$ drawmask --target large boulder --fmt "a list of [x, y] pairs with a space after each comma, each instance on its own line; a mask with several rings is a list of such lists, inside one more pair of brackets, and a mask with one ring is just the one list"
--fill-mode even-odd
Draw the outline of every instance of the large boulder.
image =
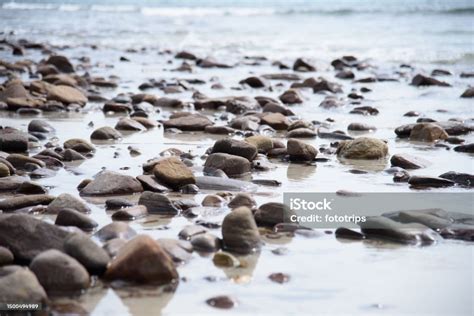
[[30, 265], [30, 269], [34, 272], [40, 283], [47, 292], [50, 293], [65, 295], [75, 293], [79, 293], [90, 286], [90, 277], [86, 269], [75, 259], [62, 252], [54, 249], [50, 249], [41, 253], [34, 258]]
[[225, 153], [242, 157], [247, 159], [251, 161], [256, 157], [257, 153], [257, 148], [249, 142], [242, 141], [229, 138], [227, 138], [216, 141], [212, 149], [212, 153]]
[[139, 181], [133, 177], [115, 172], [111, 171], [103, 171], [97, 175], [94, 179], [83, 188], [80, 192], [81, 195], [90, 196], [112, 195], [127, 194], [131, 194], [143, 191], [143, 187]]
[[49, 249], [56, 249], [62, 251], [65, 239], [69, 237], [70, 233], [56, 226], [37, 219], [30, 215], [18, 214], [4, 215], [0, 216], [0, 245], [9, 249], [14, 255], [17, 261], [29, 262], [38, 254]]
[[116, 257], [112, 260], [103, 278], [110, 280], [119, 280], [142, 284], [154, 284], [159, 285], [166, 284], [177, 281], [179, 276], [174, 266], [173, 261], [169, 255], [165, 252], [158, 242], [145, 235], [139, 235], [120, 248]]
[[173, 189], [178, 189], [183, 186], [187, 184], [195, 184], [195, 179], [192, 170], [183, 163], [179, 158], [175, 157], [170, 157], [158, 161], [155, 165], [153, 172], [154, 175], [157, 180], [167, 186]]
[[353, 140], [341, 141], [337, 149], [337, 153], [338, 157], [350, 159], [380, 159], [385, 157], [388, 153], [388, 147], [386, 143], [380, 140], [372, 138], [365, 137], [361, 137]]
[[231, 211], [224, 219], [222, 225], [223, 247], [226, 250], [239, 253], [250, 253], [259, 250], [261, 246], [261, 242], [259, 232], [253, 215], [250, 209], [246, 207], [240, 207]]
[[9, 266], [0, 267], [0, 302], [26, 302], [34, 304], [35, 303], [41, 304], [46, 302], [47, 296], [45, 291], [34, 274], [27, 268], [10, 264]]
[[219, 169], [225, 172], [229, 176], [237, 176], [245, 174], [251, 171], [251, 163], [246, 159], [242, 157], [223, 153], [214, 153], [209, 155], [204, 165], [206, 167], [215, 169]]

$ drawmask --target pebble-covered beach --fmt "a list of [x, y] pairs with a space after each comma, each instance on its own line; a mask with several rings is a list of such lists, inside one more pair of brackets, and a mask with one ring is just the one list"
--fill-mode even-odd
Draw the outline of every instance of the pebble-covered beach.
[[[44, 310], [38, 314], [146, 315], [217, 314], [242, 315], [334, 314], [343, 315], [402, 315], [411, 314], [468, 315], [472, 314], [474, 217], [472, 206], [458, 213], [441, 209], [382, 211], [355, 229], [341, 225], [319, 230], [291, 219], [296, 212], [283, 202], [283, 193], [296, 192], [334, 193], [347, 199], [371, 193], [463, 194], [472, 200], [474, 136], [474, 70], [469, 55], [446, 62], [401, 54], [396, 58], [364, 56], [364, 49], [351, 54], [335, 45], [319, 56], [313, 38], [298, 51], [281, 49], [281, 54], [246, 43], [210, 46], [187, 42], [183, 29], [195, 30], [202, 23], [204, 37], [217, 38], [222, 34], [208, 27], [226, 19], [207, 10], [191, 19], [186, 10], [154, 22], [145, 13], [142, 28], [148, 25], [155, 31], [141, 39], [118, 31], [115, 45], [98, 36], [106, 31], [104, 24], [88, 34], [74, 31], [69, 42], [63, 29], [56, 38], [47, 26], [17, 25], [16, 15], [30, 14], [34, 20], [51, 13], [51, 22], [71, 14], [71, 23], [86, 30], [102, 20], [119, 24], [138, 17], [136, 11], [88, 11], [57, 6], [29, 8], [4, 2], [0, 14], [0, 82], [0, 303], [41, 303]], [[251, 23], [270, 19], [262, 8], [253, 16], [238, 8], [241, 15], [226, 15], [241, 39]], [[301, 14], [301, 27], [316, 27], [319, 13]], [[156, 27], [161, 22], [167, 38], [171, 28], [177, 37], [162, 43]], [[300, 44], [297, 37], [285, 37], [283, 45]], [[291, 17], [284, 15], [270, 18], [284, 23]], [[262, 29], [262, 41], [275, 30]], [[234, 18], [247, 24], [238, 31]], [[445, 11], [447, 26], [457, 29]], [[472, 17], [471, 10], [458, 18]], [[436, 40], [426, 39], [436, 49]]]

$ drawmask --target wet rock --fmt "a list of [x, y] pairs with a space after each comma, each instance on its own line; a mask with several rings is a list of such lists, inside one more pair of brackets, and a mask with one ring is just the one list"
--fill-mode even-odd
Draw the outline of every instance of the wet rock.
[[12, 212], [16, 210], [39, 205], [47, 205], [56, 198], [52, 196], [43, 194], [39, 194], [37, 195], [30, 195], [16, 196], [9, 198], [3, 199], [5, 200], [0, 201], [0, 210], [3, 210], [5, 212]]
[[212, 149], [212, 153], [224, 153], [232, 155], [239, 156], [245, 158], [250, 161], [252, 161], [256, 157], [257, 153], [257, 148], [249, 142], [242, 141], [229, 138], [227, 138], [216, 141]]
[[128, 118], [121, 118], [117, 123], [115, 126], [115, 129], [121, 131], [119, 130], [126, 131], [141, 131], [145, 129], [143, 125], [136, 121], [132, 119]]
[[11, 175], [10, 172], [10, 168], [5, 164], [1, 162], [0, 163], [0, 178], [9, 177]]
[[126, 207], [130, 207], [134, 205], [133, 203], [124, 198], [110, 198], [105, 201], [106, 209], [109, 210], [122, 208]]
[[179, 59], [196, 60], [197, 58], [194, 54], [187, 51], [179, 51], [175, 56], [175, 58]]
[[51, 65], [55, 67], [58, 70], [63, 73], [72, 73], [74, 72], [74, 68], [72, 64], [68, 59], [67, 57], [59, 55], [52, 55], [54, 56], [50, 56], [46, 62], [47, 65]]
[[69, 293], [77, 293], [89, 287], [90, 283], [90, 278], [86, 269], [75, 259], [55, 249], [51, 249], [41, 253], [34, 258], [30, 265], [30, 269], [34, 272], [40, 283], [47, 292], [57, 294], [66, 295]]
[[286, 106], [281, 104], [272, 102], [267, 102], [262, 109], [262, 112], [267, 113], [267, 112], [274, 113], [280, 113], [286, 116], [290, 116], [295, 115], [293, 111]]
[[232, 128], [227, 126], [208, 126], [205, 128], [205, 132], [211, 134], [213, 134], [226, 135], [235, 133], [235, 129]]
[[303, 99], [298, 90], [294, 89], [290, 89], [286, 91], [281, 95], [280, 94], [279, 99], [285, 104], [296, 104], [303, 103]]
[[327, 96], [319, 105], [319, 107], [321, 107], [325, 109], [329, 109], [336, 108], [344, 106], [344, 102], [335, 97], [329, 96]]
[[200, 234], [207, 232], [207, 231], [204, 227], [197, 225], [187, 225], [180, 231], [178, 235], [180, 239], [189, 240], [193, 237]]
[[130, 176], [111, 171], [104, 171], [96, 175], [94, 179], [81, 190], [79, 194], [87, 196], [108, 195], [131, 194], [144, 191], [140, 182], [134, 178]]
[[237, 305], [236, 301], [230, 297], [226, 296], [218, 296], [205, 300], [207, 304], [213, 307], [221, 309], [230, 309]]
[[178, 214], [179, 210], [171, 201], [166, 195], [148, 191], [144, 191], [141, 195], [138, 202], [139, 205], [144, 205], [147, 209], [150, 214], [174, 215]]
[[147, 129], [151, 129], [158, 126], [158, 122], [151, 119], [144, 117], [135, 116], [131, 119], [137, 122], [141, 125]]
[[157, 240], [157, 241], [163, 249], [171, 258], [176, 264], [184, 263], [188, 261], [192, 258], [192, 254], [193, 248], [189, 241], [178, 240], [166, 238], [161, 238]]
[[307, 72], [312, 72], [316, 71], [316, 68], [307, 61], [301, 58], [297, 58], [293, 65], [293, 69], [294, 71]]
[[213, 125], [213, 123], [206, 117], [202, 115], [198, 114], [192, 114], [184, 116], [170, 119], [170, 120], [163, 122], [164, 128], [177, 128], [183, 131], [203, 131], [208, 126]]
[[265, 153], [272, 149], [273, 147], [273, 142], [271, 138], [266, 136], [260, 135], [256, 135], [245, 138], [245, 142], [246, 142], [252, 145], [257, 148], [258, 152], [262, 152]]
[[151, 238], [145, 235], [139, 235], [123, 246], [119, 251], [116, 257], [110, 263], [104, 277], [109, 280], [120, 280], [142, 284], [167, 284], [178, 280], [178, 273], [175, 268], [172, 260], [168, 254], [163, 250], [159, 243], [155, 241]]
[[[5, 265], [9, 265], [13, 263], [14, 259], [13, 253], [8, 249], [4, 247], [0, 246], [0, 267]], [[1, 284], [1, 280], [0, 282]]]
[[133, 110], [131, 105], [129, 104], [124, 104], [111, 101], [105, 103], [102, 109], [102, 111], [108, 113], [108, 112], [117, 113], [129, 113]]
[[371, 131], [376, 130], [376, 127], [374, 126], [362, 123], [350, 123], [347, 128], [350, 131]]
[[262, 88], [266, 86], [266, 85], [265, 81], [261, 78], [254, 76], [252, 76], [238, 82], [241, 84], [246, 84], [251, 87], [254, 88]]
[[209, 57], [202, 59], [200, 59], [196, 60], [196, 65], [202, 68], [233, 68], [231, 67], [233, 66], [222, 63], [221, 63], [217, 61], [214, 58]]
[[63, 160], [66, 161], [75, 161], [84, 160], [87, 158], [78, 152], [72, 149], [65, 149], [63, 153]]
[[276, 130], [287, 130], [290, 124], [289, 119], [288, 121], [287, 117], [280, 113], [266, 113], [268, 114], [264, 114], [261, 118], [261, 123], [266, 124], [270, 126]]
[[20, 194], [24, 194], [28, 195], [33, 194], [37, 195], [38, 194], [46, 194], [48, 190], [44, 187], [34, 182], [29, 181], [25, 181], [20, 184], [15, 193]]
[[218, 252], [214, 254], [213, 258], [213, 262], [215, 266], [220, 267], [232, 268], [239, 267], [240, 265], [240, 261], [234, 256], [230, 253], [226, 252]]
[[418, 74], [412, 80], [411, 85], [416, 86], [442, 86], [447, 87], [451, 86], [451, 85], [445, 82], [440, 81], [434, 78], [429, 77]]
[[352, 71], [348, 70], [341, 70], [343, 71], [339, 71], [336, 75], [337, 78], [342, 79], [354, 79], [355, 77], [354, 73]]
[[406, 112], [403, 116], [408, 117], [416, 117], [420, 115], [420, 113], [416, 111], [410, 111]]
[[314, 130], [307, 128], [297, 128], [288, 132], [287, 135], [288, 138], [313, 138], [317, 136], [317, 134]]
[[133, 238], [137, 234], [135, 230], [128, 225], [127, 223], [123, 222], [113, 222], [101, 228], [95, 235], [98, 239], [104, 242], [112, 239], [119, 238], [127, 240]]
[[18, 189], [21, 185], [23, 182], [28, 181], [28, 177], [12, 176], [8, 176], [10, 177], [5, 177], [1, 178], [0, 176], [0, 192], [10, 191], [14, 191]]
[[448, 135], [444, 129], [438, 125], [433, 123], [420, 123], [414, 125], [411, 130], [410, 135], [410, 140], [416, 141], [427, 142], [433, 142], [442, 139], [448, 138]]
[[219, 169], [225, 172], [227, 176], [236, 176], [244, 174], [250, 172], [251, 168], [251, 163], [246, 159], [242, 157], [223, 153], [214, 153], [209, 155], [204, 165], [206, 167], [210, 168]]
[[430, 162], [424, 159], [407, 154], [396, 154], [391, 157], [390, 161], [392, 166], [400, 167], [404, 169], [418, 169], [427, 167], [430, 163]]
[[431, 72], [431, 76], [449, 76], [453, 74], [450, 71], [442, 69], [435, 69]]
[[78, 104], [82, 106], [86, 104], [88, 100], [86, 96], [79, 90], [75, 88], [69, 86], [63, 85], [51, 85], [48, 90], [47, 100], [59, 101], [65, 104]]
[[386, 143], [380, 140], [372, 138], [365, 137], [361, 137], [353, 140], [341, 141], [337, 149], [337, 153], [338, 157], [349, 159], [380, 159], [385, 157], [388, 153], [388, 147]]
[[228, 206], [233, 209], [238, 207], [245, 206], [251, 209], [256, 206], [256, 202], [254, 198], [249, 194], [248, 193], [238, 192], [229, 203]]
[[137, 206], [133, 206], [125, 208], [120, 209], [117, 211], [113, 213], [112, 218], [114, 220], [123, 220], [128, 221], [135, 220], [144, 217], [148, 216], [148, 212], [146, 207], [142, 205], [135, 205]]
[[143, 187], [146, 191], [158, 192], [160, 193], [168, 191], [168, 188], [164, 186], [157, 182], [155, 177], [154, 176], [146, 175], [141, 175], [137, 176], [137, 180], [139, 180]]
[[318, 152], [317, 149], [312, 146], [301, 141], [296, 139], [289, 139], [287, 143], [287, 151], [291, 161], [310, 161], [314, 160]]
[[38, 159], [20, 154], [9, 154], [6, 159], [14, 168], [19, 169], [25, 170], [26, 169], [28, 164], [31, 164], [36, 165], [39, 167], [44, 167], [46, 166], [44, 162]]
[[95, 243], [86, 235], [82, 233], [75, 233], [65, 240], [64, 245], [64, 251], [69, 255], [81, 263], [91, 274], [96, 275], [100, 275], [105, 271], [110, 258], [106, 251], [100, 247]]
[[86, 215], [74, 209], [68, 208], [64, 208], [58, 211], [55, 224], [59, 226], [72, 226], [77, 227], [83, 230], [90, 231], [95, 229], [99, 225], [95, 221]]
[[21, 214], [15, 214], [11, 215], [4, 215], [0, 217], [0, 246], [8, 247], [14, 255], [16, 260], [21, 261], [28, 262], [34, 258], [39, 253], [48, 249], [54, 249], [63, 250], [63, 243], [69, 233], [56, 226], [34, 218], [33, 216]]
[[270, 80], [274, 80], [293, 81], [297, 81], [302, 79], [298, 74], [288, 73], [277, 73], [275, 74], [265, 74], [261, 76], [264, 78]]
[[271, 273], [268, 278], [272, 281], [276, 283], [282, 284], [285, 283], [289, 282], [290, 278], [290, 276], [286, 274], [282, 273]]
[[288, 206], [282, 203], [274, 202], [270, 202], [264, 204], [259, 207], [255, 213], [255, 218], [256, 222], [259, 226], [263, 226], [272, 227], [280, 223], [295, 223], [291, 220], [291, 216], [295, 214]]
[[120, 132], [113, 128], [108, 126], [104, 126], [94, 130], [90, 137], [93, 140], [118, 140], [122, 138], [122, 136]]
[[362, 106], [358, 107], [355, 107], [348, 113], [353, 114], [366, 115], [364, 116], [371, 115], [373, 116], [379, 114], [378, 108], [377, 110], [376, 108], [369, 106]]
[[66, 149], [72, 149], [80, 153], [89, 153], [94, 151], [95, 150], [94, 146], [87, 141], [83, 139], [79, 139], [75, 138], [76, 139], [70, 139], [65, 142], [64, 141], [63, 147]]
[[409, 181], [410, 175], [407, 171], [402, 169], [403, 170], [398, 171], [393, 174], [393, 181], [396, 182], [402, 182], [404, 183]]
[[191, 243], [195, 251], [204, 252], [214, 252], [218, 251], [221, 247], [221, 240], [217, 237], [212, 234], [208, 233], [202, 233], [204, 234], [199, 234], [191, 238]]
[[178, 189], [182, 186], [188, 184], [195, 184], [195, 179], [193, 173], [179, 158], [175, 157], [170, 157], [158, 161], [155, 165], [153, 172], [156, 179], [169, 187], [174, 189]]
[[235, 209], [224, 218], [222, 225], [223, 247], [228, 251], [240, 253], [250, 253], [256, 250], [260, 249], [261, 244], [259, 232], [252, 213], [248, 207], [241, 207], [236, 209]]
[[39, 303], [45, 303], [47, 299], [46, 293], [33, 272], [27, 268], [15, 265], [7, 265], [9, 266], [0, 267], [0, 302], [27, 302], [32, 304]]
[[48, 213], [53, 214], [58, 214], [62, 210], [66, 208], [75, 210], [81, 213], [90, 213], [91, 211], [89, 207], [80, 199], [73, 196], [67, 193], [63, 193], [57, 197], [49, 204], [47, 209]]
[[28, 124], [28, 132], [29, 132], [50, 133], [55, 131], [55, 130], [47, 121], [34, 119]]
[[452, 171], [450, 171], [440, 175], [439, 178], [447, 179], [452, 181], [460, 185], [470, 187], [474, 187], [474, 175], [466, 173], [460, 173]]
[[347, 228], [341, 227], [340, 227], [336, 229], [335, 234], [336, 238], [341, 238], [348, 239], [359, 240], [364, 239], [364, 235], [358, 232]]
[[424, 225], [418, 224], [403, 224], [382, 216], [378, 216], [376, 217], [369, 217], [366, 222], [359, 223], [362, 231], [368, 238], [381, 238], [396, 242], [407, 244], [429, 244], [437, 242], [440, 238], [439, 234]]
[[385, 216], [402, 223], [418, 223], [426, 226], [434, 230], [442, 229], [452, 225], [454, 221], [442, 211], [432, 210], [416, 210], [414, 211], [402, 211], [389, 214], [382, 214]]
[[473, 98], [474, 96], [474, 87], [469, 87], [471, 88], [466, 89], [461, 96], [461, 98]]
[[470, 143], [472, 144], [461, 145], [454, 147], [454, 151], [458, 152], [469, 153], [474, 153], [474, 143]]
[[203, 205], [201, 206], [210, 207], [219, 207], [223, 205], [226, 201], [224, 198], [218, 195], [211, 194], [206, 196], [201, 203]]
[[328, 81], [324, 79], [320, 79], [313, 82], [308, 85], [313, 89], [314, 94], [315, 93], [323, 92], [327, 91], [333, 93], [340, 93], [343, 91], [341, 85], [338, 84], [333, 82]]
[[443, 187], [447, 187], [452, 186], [456, 183], [452, 181], [447, 179], [435, 177], [421, 176], [411, 176], [408, 181], [408, 182], [412, 187], [416, 188]]

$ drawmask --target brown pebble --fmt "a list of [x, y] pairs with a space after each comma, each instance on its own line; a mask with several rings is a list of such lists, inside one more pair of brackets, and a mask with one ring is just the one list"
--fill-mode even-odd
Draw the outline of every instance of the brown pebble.
[[236, 305], [237, 305], [236, 301], [229, 297], [230, 296], [221, 295], [223, 296], [218, 296], [211, 298], [207, 300], [206, 301], [207, 304], [213, 307], [223, 309], [228, 309], [232, 308]]
[[282, 284], [285, 283], [289, 282], [290, 276], [286, 274], [282, 273], [273, 273], [269, 275], [269, 279], [274, 282]]

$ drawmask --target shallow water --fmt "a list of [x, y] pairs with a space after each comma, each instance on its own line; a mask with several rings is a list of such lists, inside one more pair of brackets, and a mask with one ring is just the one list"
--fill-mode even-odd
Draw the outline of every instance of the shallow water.
[[[448, 171], [474, 173], [473, 155], [396, 139], [393, 129], [400, 125], [414, 122], [416, 118], [402, 117], [405, 112], [415, 110], [438, 121], [459, 117], [473, 124], [472, 100], [458, 97], [474, 80], [459, 78], [460, 71], [473, 71], [472, 60], [473, 11], [470, 1], [437, 1], [428, 5], [426, 1], [394, 1], [388, 6], [361, 4], [346, 1], [324, 2], [299, 1], [292, 5], [281, 2], [230, 2], [227, 6], [209, 1], [204, 4], [191, 1], [179, 4], [172, 1], [158, 4], [148, 1], [132, 3], [121, 1], [119, 6], [89, 2], [20, 2], [14, 5], [0, 0], [0, 31], [14, 30], [17, 36], [72, 47], [59, 51], [77, 63], [80, 56], [89, 56], [94, 66], [89, 72], [98, 76], [120, 75], [120, 86], [115, 89], [101, 89], [103, 96], [112, 97], [121, 92], [139, 92], [137, 86], [147, 79], [201, 78], [209, 83], [193, 87], [211, 97], [235, 95], [278, 97], [290, 83], [279, 86], [273, 81], [273, 91], [252, 89], [234, 90], [240, 80], [250, 75], [280, 72], [268, 60], [257, 66], [241, 65], [231, 69], [196, 69], [192, 74], [168, 71], [181, 65], [172, 55], [157, 55], [163, 48], [188, 49], [198, 54], [215, 56], [227, 62], [237, 62], [247, 55], [262, 55], [283, 60], [291, 65], [295, 57], [306, 56], [315, 60], [319, 72], [307, 76], [321, 76], [343, 84], [346, 95], [351, 88], [367, 87], [374, 90], [366, 95], [362, 105], [372, 105], [381, 112], [376, 116], [349, 115], [352, 105], [328, 111], [317, 106], [325, 96], [303, 91], [305, 103], [291, 107], [297, 115], [306, 120], [324, 121], [329, 117], [335, 120], [329, 130], [345, 130], [350, 122], [374, 124], [378, 129], [366, 135], [388, 140], [390, 154], [407, 153], [430, 160], [431, 166], [410, 173], [436, 176]], [[473, 272], [474, 252], [471, 244], [447, 240], [429, 247], [402, 246], [384, 243], [340, 241], [322, 232], [317, 238], [296, 237], [276, 239], [265, 238], [266, 244], [261, 253], [243, 258], [248, 264], [247, 268], [224, 270], [214, 266], [210, 258], [194, 253], [192, 261], [178, 268], [182, 280], [174, 292], [146, 288], [122, 289], [104, 288], [99, 284], [77, 300], [93, 315], [197, 314], [204, 315], [223, 313], [204, 304], [212, 296], [226, 294], [236, 298], [240, 304], [225, 314], [282, 315], [292, 314], [397, 315], [404, 314], [471, 315], [473, 311]], [[111, 144], [96, 144], [96, 156], [79, 164], [69, 164], [54, 177], [37, 180], [48, 187], [52, 195], [68, 192], [78, 196], [76, 187], [82, 179], [90, 178], [104, 167], [135, 176], [142, 173], [141, 164], [168, 148], [175, 147], [197, 154], [195, 172], [199, 173], [203, 162], [199, 157], [220, 137], [200, 133], [164, 134], [161, 127], [146, 132], [132, 133], [119, 142]], [[374, 163], [342, 162], [332, 155], [328, 162], [308, 166], [271, 160], [277, 167], [270, 171], [252, 173], [253, 178], [279, 180], [283, 184], [278, 188], [261, 186], [255, 195], [258, 205], [270, 201], [281, 201], [283, 192], [332, 192], [342, 189], [361, 192], [412, 192], [406, 183], [393, 184], [392, 176], [381, 171], [391, 166], [387, 160]], [[119, 117], [103, 115], [100, 104], [89, 103], [81, 113], [46, 113], [41, 116], [54, 126], [59, 143], [74, 137], [88, 139], [94, 128], [105, 126], [114, 126]], [[368, 58], [377, 68], [355, 73], [357, 79], [377, 74], [393, 75], [395, 71], [405, 71], [398, 82], [356, 84], [336, 78], [328, 62], [345, 54], [353, 54], [362, 59]], [[151, 216], [131, 223], [132, 228], [157, 238], [176, 238], [182, 227], [192, 221], [182, 217], [166, 218]], [[451, 70], [454, 75], [440, 78], [452, 84], [452, 88], [435, 87], [415, 88], [408, 84], [414, 74], [440, 68]], [[104, 208], [104, 199], [85, 198], [92, 210], [91, 217], [102, 226], [112, 221]], [[0, 124], [25, 129], [31, 118], [1, 111]], [[290, 282], [282, 285], [271, 282], [267, 276], [276, 271], [290, 274]], [[228, 211], [224, 208], [212, 210], [205, 220], [220, 222]], [[318, 147], [329, 144], [333, 140], [317, 138], [305, 141]], [[208, 80], [214, 76], [226, 89], [213, 91]], [[189, 198], [200, 202], [209, 191], [192, 196], [174, 194], [174, 198]], [[170, 113], [167, 109], [149, 116], [154, 119], [166, 119]], [[126, 148], [132, 144], [143, 154], [132, 158]], [[279, 247], [288, 247], [288, 255], [278, 256], [270, 251]], [[192, 91], [168, 96], [190, 101]], [[401, 62], [412, 63], [416, 70], [404, 70], [397, 67]], [[459, 187], [430, 190], [434, 192], [467, 191]], [[7, 51], [0, 51], [0, 59], [18, 60]], [[28, 58], [39, 60], [45, 56], [29, 50]], [[140, 53], [126, 53], [126, 48], [148, 48]], [[352, 174], [349, 169], [366, 169], [368, 174]], [[129, 58], [131, 63], [118, 63], [120, 55]], [[153, 88], [146, 93], [164, 95], [162, 91]], [[461, 136], [469, 143], [474, 142], [474, 135]], [[89, 44], [99, 45], [99, 49], [91, 50]], [[207, 276], [217, 278], [215, 282], [206, 281]], [[54, 222], [54, 217], [43, 216], [45, 220]], [[218, 123], [219, 112], [212, 114]], [[220, 236], [220, 229], [210, 231]]]

